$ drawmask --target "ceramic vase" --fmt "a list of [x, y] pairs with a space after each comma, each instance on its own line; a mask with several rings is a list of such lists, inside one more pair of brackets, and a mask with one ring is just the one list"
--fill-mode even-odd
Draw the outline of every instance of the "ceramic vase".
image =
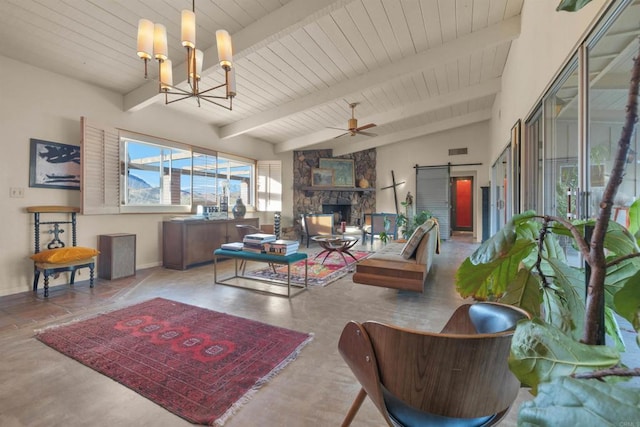
[[236, 203], [232, 209], [232, 212], [234, 216], [234, 218], [244, 218], [244, 217], [246, 213], [246, 207], [243, 203], [241, 198], [236, 199]]

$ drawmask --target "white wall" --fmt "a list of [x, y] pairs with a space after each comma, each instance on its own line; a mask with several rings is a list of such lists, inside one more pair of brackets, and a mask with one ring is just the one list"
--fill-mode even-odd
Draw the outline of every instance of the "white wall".
[[502, 77], [502, 88], [494, 103], [491, 124], [491, 164], [497, 159], [510, 139], [510, 130], [518, 119], [526, 119], [526, 115], [531, 112], [536, 103], [584, 36], [595, 18], [601, 14], [610, 2], [609, 0], [594, 0], [578, 12], [559, 12], [555, 10], [560, 1], [534, 1], [523, 1], [521, 29], [520, 37], [512, 42], [507, 61]]
[[[178, 115], [162, 105], [155, 105], [133, 113], [122, 113], [123, 98], [118, 94], [57, 75], [0, 56], [0, 114], [4, 167], [0, 168], [1, 199], [0, 222], [3, 226], [0, 259], [0, 296], [30, 290], [33, 266], [27, 256], [32, 252], [32, 218], [23, 211], [29, 205], [79, 205], [78, 191], [29, 188], [29, 139], [34, 138], [79, 145], [80, 137], [79, 116], [112, 126], [258, 159], [281, 159], [283, 163], [283, 226], [292, 225], [292, 191], [291, 154], [274, 155], [270, 144], [247, 137], [239, 137], [232, 142], [219, 140], [213, 127]], [[555, 12], [558, 1], [524, 1], [521, 35], [512, 45], [502, 79], [502, 91], [496, 98], [491, 121], [408, 141], [378, 149], [377, 182], [378, 188], [391, 184], [391, 169], [395, 172], [397, 181], [407, 181], [398, 191], [399, 202], [403, 200], [409, 190], [415, 195], [415, 164], [469, 163], [482, 162], [482, 166], [465, 170], [454, 168], [453, 174], [476, 173], [476, 194], [480, 195], [479, 187], [489, 183], [490, 166], [497, 158], [509, 139], [510, 129], [518, 119], [524, 119], [593, 21], [602, 11], [609, 0], [594, 0], [578, 13]], [[80, 232], [79, 245], [96, 246], [97, 235], [119, 232], [137, 233], [138, 239], [138, 268], [157, 265], [161, 262], [160, 223], [164, 215], [80, 216], [79, 221]], [[393, 191], [383, 189], [377, 196], [378, 210], [393, 210]], [[447, 156], [448, 148], [460, 147], [462, 142], [469, 146], [470, 155], [451, 158]], [[9, 198], [9, 190], [12, 186], [25, 189], [24, 198]], [[475, 228], [478, 236], [482, 219], [477, 214]], [[476, 213], [480, 200], [476, 197]]]
[[[122, 112], [123, 98], [118, 94], [52, 73], [0, 56], [0, 126], [2, 130], [3, 166], [0, 170], [2, 208], [0, 212], [1, 235], [0, 270], [0, 296], [30, 290], [33, 265], [28, 257], [33, 251], [33, 217], [25, 212], [25, 207], [36, 205], [80, 205], [79, 191], [35, 188], [29, 188], [29, 139], [34, 138], [63, 143], [80, 145], [80, 117], [84, 116], [103, 124], [257, 159], [273, 159], [282, 158], [285, 170], [290, 170], [291, 155], [275, 156], [271, 144], [245, 136], [229, 141], [220, 141], [213, 126], [197, 122], [173, 112], [163, 105], [153, 105], [134, 113]], [[124, 214], [79, 216], [79, 245], [97, 247], [97, 235], [122, 232], [137, 234], [137, 269], [161, 264], [161, 222], [166, 215]], [[10, 188], [24, 188], [24, 198], [9, 198]], [[286, 195], [284, 212], [291, 211], [291, 195]], [[291, 177], [285, 179], [284, 188], [291, 187]], [[86, 280], [87, 276], [83, 274], [78, 280]], [[271, 223], [272, 218], [260, 220]], [[64, 283], [62, 276], [56, 283]]]
[[[477, 240], [482, 238], [481, 193], [480, 187], [489, 185], [489, 137], [490, 127], [489, 122], [485, 121], [447, 131], [416, 138], [395, 144], [377, 148], [376, 181], [376, 211], [395, 212], [393, 189], [380, 190], [392, 183], [391, 171], [393, 170], [396, 182], [406, 181], [403, 185], [397, 187], [398, 207], [402, 210], [400, 203], [404, 201], [408, 192], [416, 196], [416, 174], [415, 165], [424, 166], [432, 165], [482, 163], [477, 166], [462, 166], [452, 167], [451, 176], [474, 176], [474, 211], [475, 215], [474, 234]], [[447, 151], [451, 148], [463, 148], [468, 147], [468, 155], [449, 156]]]

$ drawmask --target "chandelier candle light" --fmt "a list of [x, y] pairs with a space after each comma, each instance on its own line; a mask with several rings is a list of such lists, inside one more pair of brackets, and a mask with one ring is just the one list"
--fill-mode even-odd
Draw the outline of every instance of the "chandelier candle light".
[[[168, 59], [166, 26], [159, 24], [155, 24], [147, 19], [140, 19], [138, 27], [137, 48], [137, 55], [144, 60], [145, 68], [145, 79], [148, 78], [147, 62], [153, 57], [159, 62], [159, 92], [165, 94], [165, 104], [195, 97], [200, 107], [200, 100], [204, 100], [232, 111], [232, 101], [236, 94], [235, 79], [235, 72], [233, 68], [231, 38], [227, 30], [216, 30], [216, 40], [220, 65], [225, 73], [225, 83], [201, 91], [199, 86], [203, 65], [203, 52], [195, 47], [196, 20], [195, 13], [195, 0], [192, 1], [192, 10], [182, 10], [181, 35], [182, 45], [187, 49], [187, 80], [190, 90], [185, 90], [173, 85], [173, 76], [172, 61]], [[225, 96], [209, 94], [210, 92], [222, 88], [226, 89]], [[169, 100], [168, 95], [179, 95], [176, 99]], [[215, 100], [228, 100], [228, 106]]]

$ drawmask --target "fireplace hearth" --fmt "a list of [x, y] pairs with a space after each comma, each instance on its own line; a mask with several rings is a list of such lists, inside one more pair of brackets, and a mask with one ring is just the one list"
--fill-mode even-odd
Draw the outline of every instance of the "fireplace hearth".
[[351, 214], [351, 204], [322, 204], [322, 213], [326, 214], [330, 213], [334, 213], [334, 223], [337, 227], [343, 221], [347, 223], [347, 225], [352, 225]]

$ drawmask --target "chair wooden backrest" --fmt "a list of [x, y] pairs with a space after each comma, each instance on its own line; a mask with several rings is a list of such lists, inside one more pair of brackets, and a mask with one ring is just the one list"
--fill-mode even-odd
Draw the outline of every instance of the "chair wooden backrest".
[[306, 236], [306, 245], [309, 246], [309, 242], [311, 237], [322, 235], [330, 235], [334, 234], [335, 227], [334, 224], [334, 216], [333, 212], [328, 214], [302, 214], [302, 225], [303, 237]]
[[[497, 422], [504, 416], [517, 396], [520, 383], [510, 371], [507, 362], [514, 328], [517, 320], [530, 317], [527, 313], [515, 307], [494, 303], [479, 303], [472, 305], [464, 305], [456, 310], [441, 333], [424, 332], [375, 322], [350, 322], [345, 326], [338, 345], [339, 351], [362, 386], [363, 391], [370, 397], [389, 425], [395, 425], [391, 420], [394, 416], [389, 409], [390, 398], [416, 409], [420, 416], [437, 416], [455, 418], [474, 418], [492, 416], [491, 422]], [[349, 424], [362, 402], [357, 398], [343, 425]]]
[[[37, 291], [40, 273], [44, 273], [44, 296], [49, 297], [49, 277], [60, 272], [71, 272], [69, 283], [74, 285], [76, 270], [83, 268], [90, 268], [90, 287], [94, 287], [94, 274], [96, 250], [91, 248], [77, 247], [77, 213], [81, 210], [77, 207], [63, 206], [32, 206], [25, 209], [34, 216], [34, 255], [45, 255], [49, 252], [57, 252], [51, 256], [52, 260], [34, 260], [34, 271], [33, 292]], [[42, 252], [40, 238], [42, 225], [50, 226], [47, 233], [53, 236], [46, 246], [47, 252]], [[68, 224], [71, 228], [71, 234], [66, 240], [71, 239], [71, 246], [66, 245], [62, 237]], [[59, 215], [54, 219], [42, 220], [40, 215], [50, 214]], [[60, 219], [60, 215], [69, 217], [69, 219]]]
[[[368, 234], [372, 245], [374, 237], [379, 235], [380, 233], [385, 232], [395, 240], [397, 237], [397, 214], [393, 213], [375, 212], [377, 213], [365, 213], [363, 217], [363, 240], [365, 240]], [[388, 230], [385, 230], [385, 218], [389, 223]]]

